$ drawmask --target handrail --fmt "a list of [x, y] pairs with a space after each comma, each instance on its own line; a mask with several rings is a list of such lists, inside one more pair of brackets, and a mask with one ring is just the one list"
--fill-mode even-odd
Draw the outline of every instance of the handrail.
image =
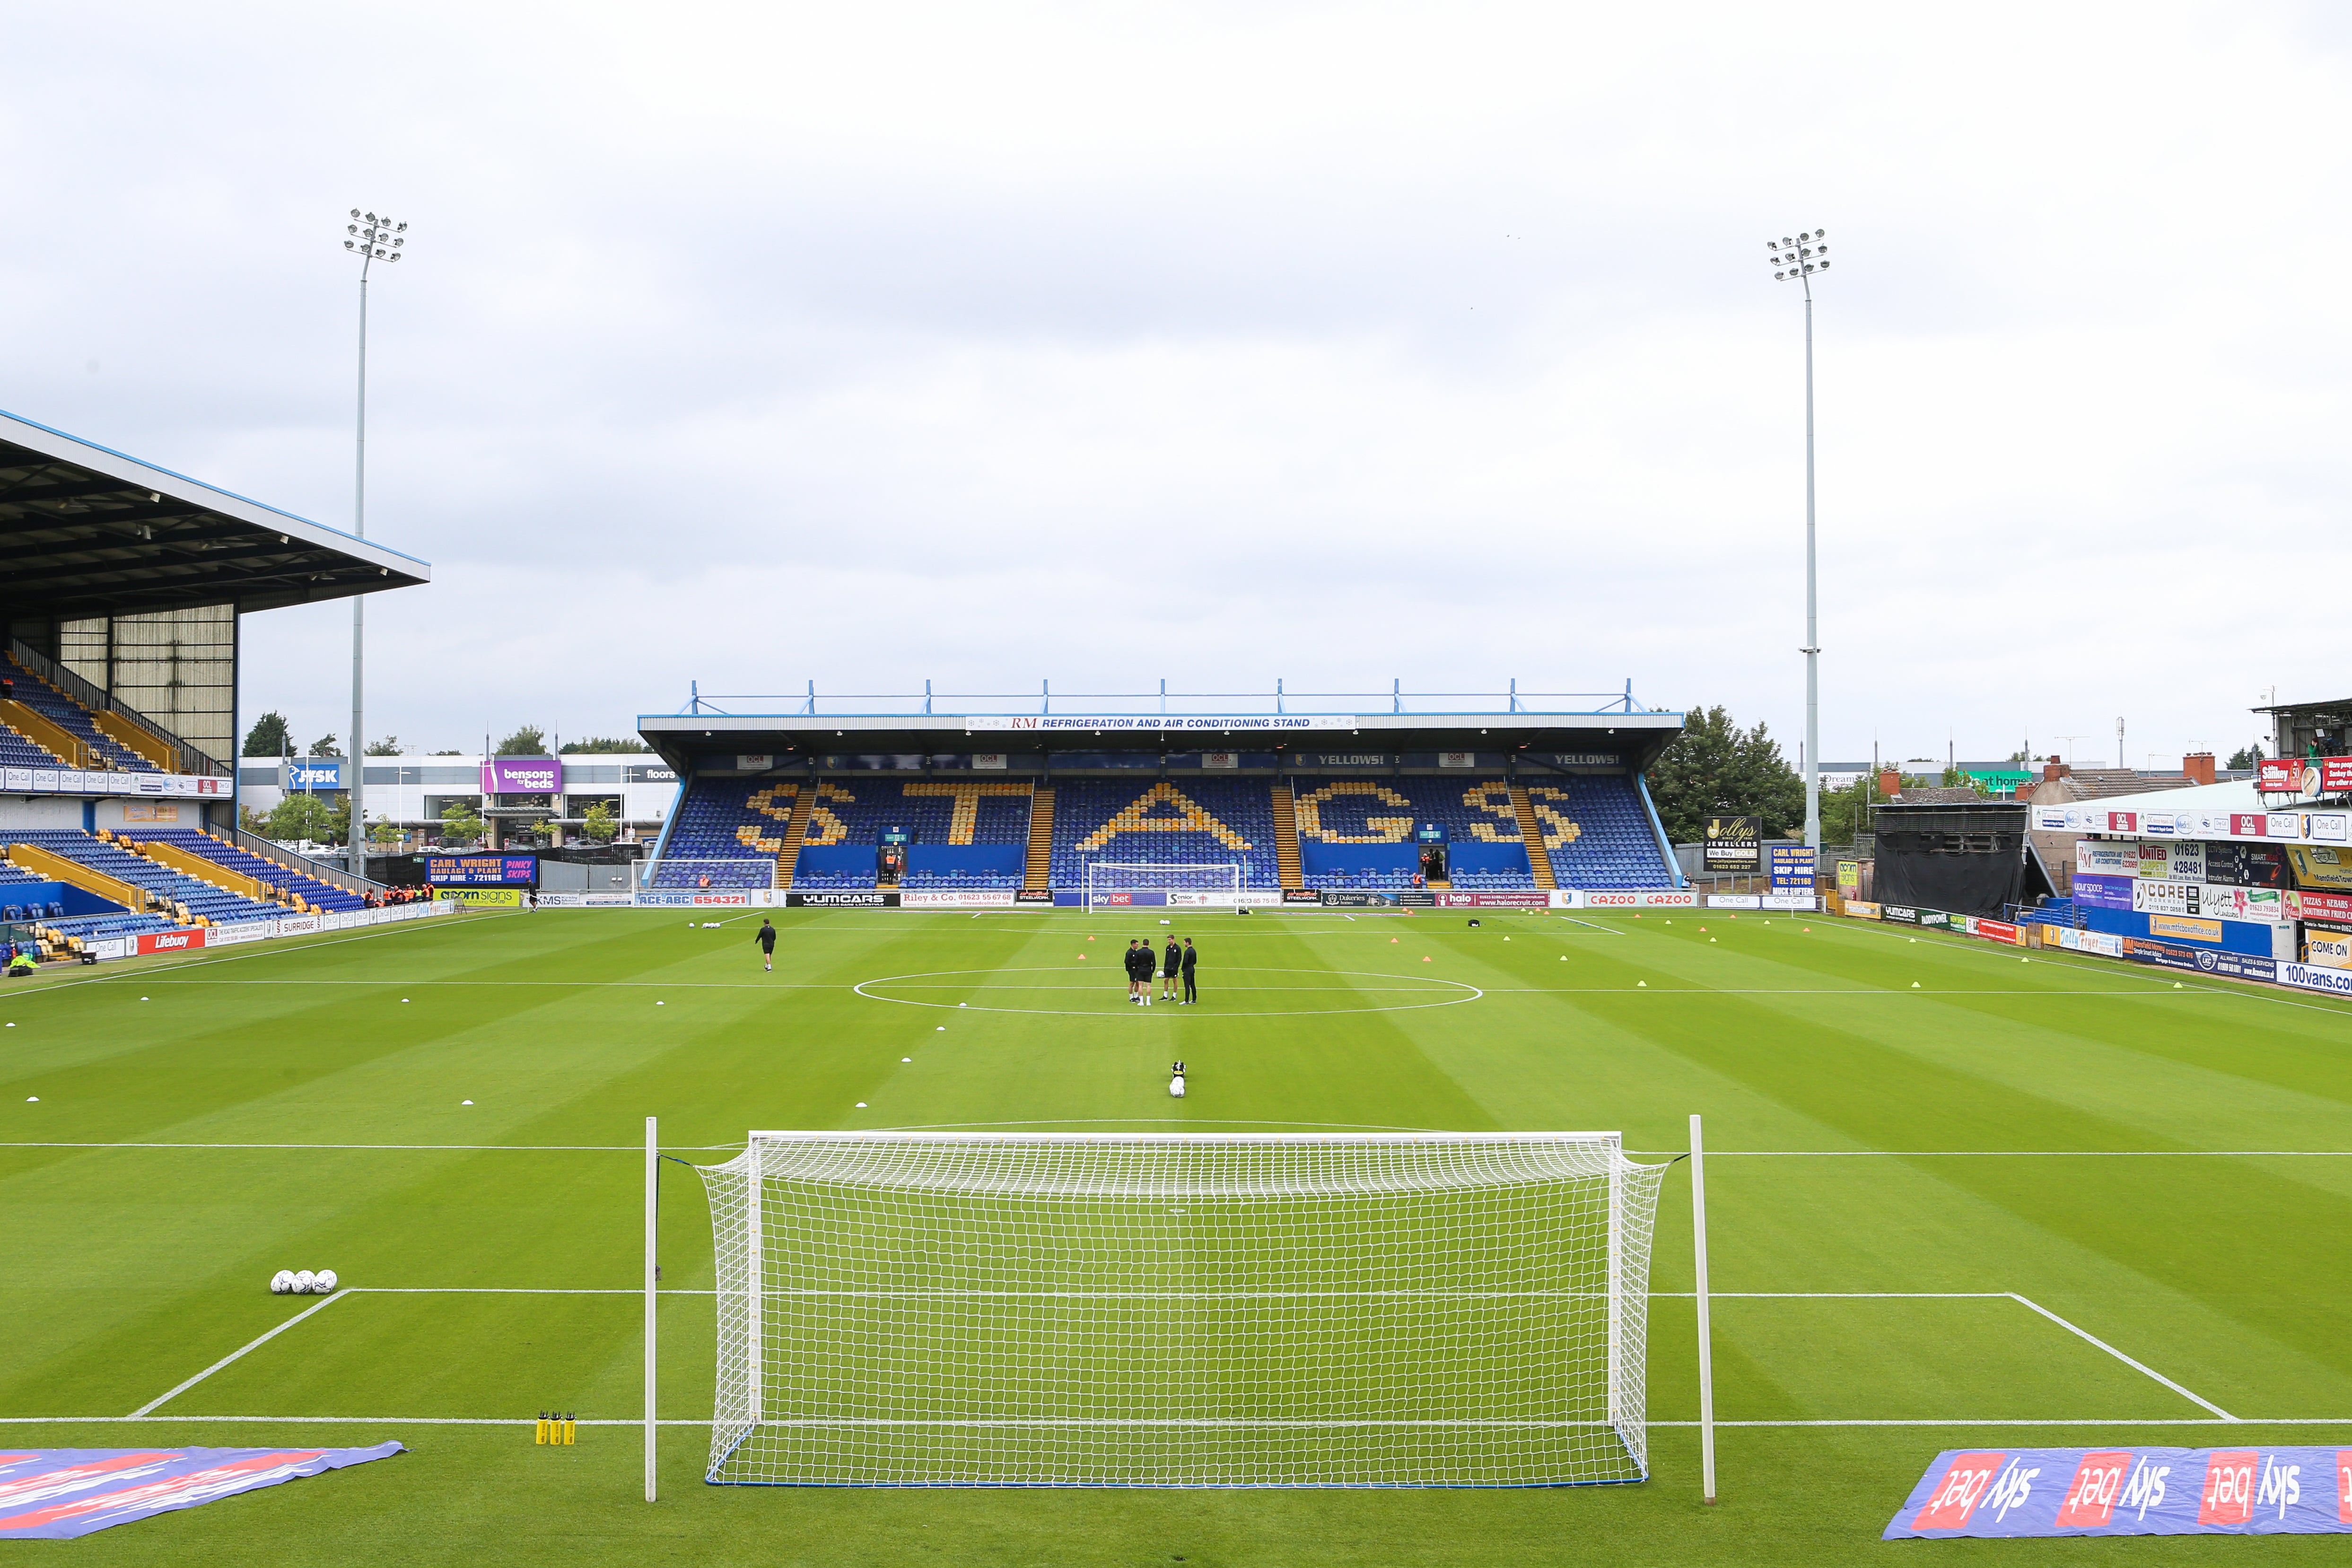
[[20, 666], [44, 679], [96, 717], [109, 711], [117, 713], [177, 751], [182, 766], [176, 772], [229, 777], [230, 768], [141, 712], [115, 700], [111, 694], [17, 638], [11, 638], [7, 649]]
[[240, 827], [221, 826], [211, 829], [217, 835], [225, 835], [231, 843], [250, 852], [281, 863], [300, 873], [349, 892], [364, 895], [390, 891], [389, 886], [311, 859], [281, 845]]
[[[1634, 698], [1630, 679], [1620, 692], [1536, 692], [1520, 690], [1515, 679], [1505, 692], [1402, 692], [1400, 680], [1387, 692], [1288, 692], [1279, 679], [1271, 692], [1171, 692], [1165, 689], [1143, 693], [1054, 693], [1044, 681], [1038, 693], [950, 694], [930, 690], [907, 693], [818, 693], [812, 679], [803, 692], [784, 694], [704, 694], [691, 682], [688, 702], [676, 710], [674, 716], [817, 716], [821, 700], [833, 705], [824, 710], [832, 716], [880, 716], [874, 710], [842, 707], [842, 703], [877, 702], [906, 705], [902, 716], [935, 715], [935, 703], [946, 703], [950, 714], [1058, 712], [1066, 716], [1165, 714], [1183, 717], [1189, 710], [1169, 704], [1219, 704], [1190, 712], [1262, 711], [1270, 714], [1418, 713], [1433, 716], [1468, 713], [1598, 716], [1607, 714], [1675, 715], [1676, 710], [1652, 708]], [[1406, 703], [1487, 703], [1490, 707], [1407, 708]], [[721, 703], [759, 703], [772, 706], [736, 715]], [[992, 710], [959, 706], [975, 703], [1020, 703], [1021, 707]], [[1587, 707], [1547, 708], [1545, 702], [1589, 703]], [[1089, 709], [1088, 703], [1115, 703], [1122, 706]], [[1328, 708], [1299, 705], [1316, 703], [1344, 704]], [[1259, 705], [1238, 710], [1233, 704]]]

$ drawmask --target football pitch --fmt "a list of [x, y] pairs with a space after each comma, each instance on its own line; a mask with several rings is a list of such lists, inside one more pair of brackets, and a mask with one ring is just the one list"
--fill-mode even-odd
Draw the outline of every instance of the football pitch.
[[[2352, 1442], [2352, 1007], [2324, 999], [1839, 921], [1741, 914], [1300, 914], [780, 911], [774, 973], [762, 972], [751, 914], [549, 910], [479, 915], [47, 975], [0, 993], [1, 1447], [407, 1444], [395, 1458], [100, 1532], [71, 1550], [94, 1563], [251, 1562], [1150, 1564], [1828, 1563], [1914, 1554], [2037, 1562], [2332, 1560], [2326, 1537], [1885, 1545], [1877, 1537], [1937, 1450], [1986, 1444]], [[640, 1498], [643, 1121], [655, 1114], [670, 1155], [715, 1165], [754, 1128], [1129, 1131], [1618, 1130], [1645, 1163], [1682, 1152], [1691, 1112], [1706, 1116], [1722, 1504], [1700, 1504], [1687, 1166], [1667, 1173], [1650, 1286], [1648, 1483], [1559, 1489], [1320, 1491], [768, 1489], [704, 1486], [716, 1357], [710, 1227], [700, 1181], [664, 1165], [661, 1501]], [[1198, 943], [1202, 1005], [1131, 1007], [1117, 960], [1130, 936]], [[330, 1268], [348, 1289], [326, 1299], [268, 1295], [275, 1270]], [[576, 1412], [576, 1447], [536, 1447], [534, 1415]], [[1187, 1098], [1166, 1094], [1171, 1059], [1189, 1065]]]

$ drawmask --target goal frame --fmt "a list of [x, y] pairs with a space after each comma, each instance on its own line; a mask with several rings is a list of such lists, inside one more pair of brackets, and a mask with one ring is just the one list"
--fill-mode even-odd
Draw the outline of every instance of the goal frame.
[[[743, 1155], [745, 1196], [742, 1291], [744, 1373], [732, 1424], [741, 1429], [720, 1449], [729, 1391], [722, 1363], [712, 1424], [713, 1447], [706, 1484], [892, 1489], [1522, 1489], [1636, 1483], [1650, 1479], [1645, 1394], [1648, 1277], [1658, 1194], [1651, 1183], [1635, 1279], [1628, 1279], [1627, 1178], [1634, 1173], [1662, 1173], [1672, 1163], [1647, 1166], [1627, 1159], [1622, 1132], [1181, 1132], [1129, 1133], [806, 1130], [759, 1130], [749, 1133]], [[1606, 1424], [1633, 1463], [1633, 1473], [1620, 1476], [1507, 1480], [1023, 1480], [719, 1479], [729, 1458], [770, 1422], [766, 1415], [766, 1299], [773, 1290], [758, 1266], [767, 1248], [763, 1152], [778, 1144], [821, 1142], [865, 1144], [1130, 1145], [1250, 1145], [1585, 1144], [1606, 1157], [1606, 1354], [1603, 1373]], [[727, 1265], [722, 1258], [716, 1284], [721, 1300], [719, 1352], [724, 1356], [727, 1342]], [[1628, 1299], [1636, 1300], [1638, 1330], [1628, 1377]], [[706, 1176], [724, 1166], [698, 1167]]]
[[[1208, 894], [1209, 904], [1171, 907], [1239, 908], [1245, 870], [1239, 861], [1194, 862], [1123, 861], [1091, 859], [1085, 861], [1081, 907], [1090, 911], [1099, 908], [1129, 908], [1134, 905], [1098, 902], [1098, 895], [1148, 893], [1163, 896], [1175, 892]], [[1213, 887], [1175, 887], [1130, 884], [1097, 877], [1099, 871], [1166, 875], [1230, 875], [1230, 886]]]

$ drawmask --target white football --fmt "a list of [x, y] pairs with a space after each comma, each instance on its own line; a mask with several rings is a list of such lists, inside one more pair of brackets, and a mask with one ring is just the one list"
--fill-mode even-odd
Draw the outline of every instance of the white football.
[[272, 1293], [283, 1294], [290, 1292], [293, 1288], [294, 1276], [292, 1271], [281, 1269], [273, 1276], [269, 1282], [269, 1288]]
[[332, 1270], [320, 1270], [314, 1275], [312, 1288], [313, 1292], [321, 1295], [331, 1294], [338, 1288], [339, 1280], [337, 1274]]
[[292, 1293], [310, 1293], [315, 1281], [315, 1277], [310, 1270], [297, 1271], [292, 1277], [289, 1288]]

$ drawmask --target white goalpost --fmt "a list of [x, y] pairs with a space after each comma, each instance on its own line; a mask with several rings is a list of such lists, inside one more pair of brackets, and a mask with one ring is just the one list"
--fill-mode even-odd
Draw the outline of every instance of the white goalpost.
[[718, 1374], [708, 1481], [737, 1485], [1237, 1488], [1549, 1487], [1641, 1480], [1648, 1475], [1644, 1379], [1648, 1264], [1662, 1166], [1629, 1162], [1618, 1133], [1148, 1134], [1141, 1135], [758, 1131], [729, 1163], [706, 1168], [717, 1259]]
[[1238, 908], [1244, 869], [1239, 863], [1125, 862], [1091, 859], [1085, 864], [1085, 906], [1087, 910], [1140, 905], [1218, 908]]

